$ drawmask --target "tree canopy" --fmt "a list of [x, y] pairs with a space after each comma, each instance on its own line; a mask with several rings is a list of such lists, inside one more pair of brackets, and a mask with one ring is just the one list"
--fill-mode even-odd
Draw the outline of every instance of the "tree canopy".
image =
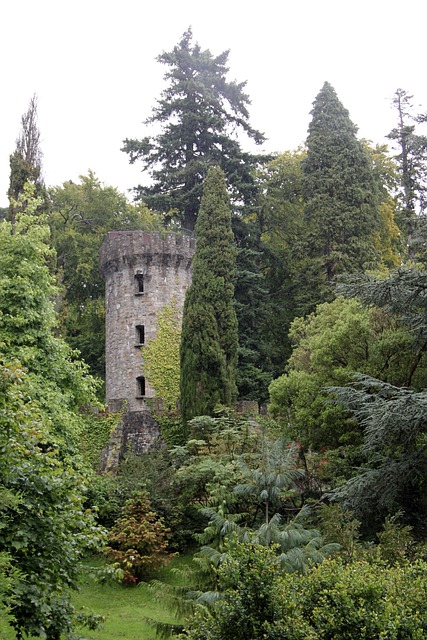
[[227, 179], [233, 202], [249, 204], [257, 192], [252, 171], [261, 158], [242, 150], [236, 132], [241, 131], [257, 144], [264, 142], [264, 136], [249, 124], [249, 97], [244, 91], [245, 84], [227, 80], [229, 50], [215, 56], [207, 49], [203, 50], [198, 43], [193, 44], [193, 35], [190, 27], [171, 52], [164, 52], [156, 59], [168, 68], [164, 78], [169, 82], [145, 124], [160, 124], [162, 132], [139, 140], [126, 139], [122, 150], [129, 154], [131, 164], [140, 160], [144, 170], [149, 172], [153, 182], [151, 186], [138, 186], [135, 190], [138, 197], [154, 209], [178, 218], [186, 229], [193, 230], [199, 209], [203, 183], [209, 167], [217, 165], [222, 168]]
[[53, 259], [46, 216], [38, 211], [40, 201], [33, 198], [33, 187], [26, 185], [22, 194], [14, 223], [6, 221], [1, 222], [0, 241], [0, 492], [7, 499], [0, 505], [1, 519], [0, 553], [7, 553], [14, 573], [11, 587], [13, 624], [18, 633], [58, 640], [62, 633], [71, 638], [76, 620], [74, 608], [71, 604], [69, 590], [77, 587], [81, 557], [87, 549], [96, 547], [103, 534], [95, 525], [93, 515], [84, 509], [84, 496], [87, 486], [87, 476], [78, 450], [79, 434], [83, 419], [77, 408], [86, 403], [95, 403], [95, 382], [64, 340], [55, 335], [56, 321], [54, 298], [56, 291], [49, 263]]
[[93, 172], [89, 170], [88, 175], [81, 176], [78, 182], [68, 181], [50, 190], [50, 212], [49, 219], [52, 241], [56, 254], [56, 266], [64, 292], [61, 308], [62, 329], [70, 345], [79, 350], [83, 359], [89, 364], [94, 375], [104, 377], [105, 326], [104, 293], [104, 284], [99, 273], [99, 251], [105, 235], [111, 230], [132, 229], [156, 230], [161, 227], [160, 219], [143, 204], [133, 205], [114, 187], [102, 184]]
[[316, 448], [340, 446], [347, 443], [360, 441], [361, 433], [347, 412], [332, 403], [325, 387], [332, 385], [344, 385], [350, 382], [355, 371], [378, 377], [395, 385], [405, 385], [409, 381], [420, 389], [427, 381], [425, 356], [421, 358], [413, 351], [414, 337], [394, 316], [375, 307], [366, 308], [356, 299], [346, 299], [339, 297], [331, 303], [325, 303], [317, 307], [315, 312], [304, 318], [296, 318], [291, 325], [290, 334], [293, 344], [293, 351], [287, 365], [286, 372], [270, 384], [270, 410], [273, 416], [283, 421], [290, 436]]
[[375, 304], [389, 313], [393, 313], [402, 327], [406, 328], [410, 337], [409, 345], [402, 349], [396, 348], [396, 355], [399, 360], [407, 359], [406, 374], [403, 381], [392, 384], [371, 376], [358, 375], [353, 385], [345, 388], [333, 388], [335, 396], [357, 419], [363, 430], [363, 464], [353, 476], [337, 493], [337, 497], [361, 518], [366, 528], [378, 526], [379, 521], [389, 513], [401, 509], [408, 521], [415, 526], [424, 527], [427, 517], [424, 498], [427, 478], [425, 405], [427, 398], [425, 375], [418, 378], [425, 368], [427, 336], [427, 320], [426, 275], [424, 270], [404, 268], [393, 271], [387, 279], [377, 279], [370, 275], [353, 276], [352, 282], [342, 287], [343, 292], [349, 296], [358, 295], [365, 304]]
[[[166, 68], [165, 87], [146, 122], [148, 136], [123, 142], [131, 162], [140, 162], [152, 184], [138, 187], [134, 205], [113, 187], [103, 185], [93, 172], [47, 190], [43, 187], [36, 97], [32, 100], [11, 158], [10, 207], [0, 223], [0, 614], [0, 634], [37, 637], [74, 640], [76, 615], [69, 593], [78, 583], [81, 554], [105, 538], [95, 519], [112, 528], [110, 545], [132, 582], [148, 576], [142, 569], [163, 553], [166, 526], [174, 549], [186, 550], [195, 538], [199, 544], [192, 602], [209, 608], [214, 599], [221, 604], [186, 633], [188, 637], [235, 637], [238, 619], [240, 636], [289, 634], [356, 633], [360, 621], [381, 633], [388, 624], [399, 625], [399, 610], [414, 612], [401, 600], [384, 609], [381, 597], [370, 610], [363, 599], [405, 577], [384, 572], [381, 576], [354, 562], [356, 555], [382, 567], [395, 561], [408, 563], [418, 551], [409, 531], [425, 538], [426, 510], [427, 305], [425, 200], [427, 143], [420, 132], [427, 116], [414, 113], [410, 96], [399, 88], [394, 100], [399, 122], [389, 135], [397, 153], [357, 138], [357, 129], [329, 82], [315, 98], [306, 146], [269, 158], [244, 152], [240, 140], [260, 144], [265, 138], [249, 124], [249, 100], [244, 84], [228, 79], [228, 50], [217, 56], [195, 44], [190, 28], [170, 52], [163, 52], [157, 60]], [[179, 401], [183, 420], [170, 412], [156, 416], [165, 445], [137, 457], [130, 451], [119, 463], [116, 477], [97, 473], [102, 448], [115, 430], [109, 451], [114, 453], [122, 415], [92, 410], [102, 386], [88, 371], [103, 376], [104, 338], [104, 286], [98, 270], [99, 248], [109, 230], [163, 231], [163, 226], [197, 231], [192, 281], [185, 299], [182, 332], [179, 311], [173, 305], [158, 312], [157, 337], [143, 345], [144, 326], [137, 325], [147, 381], [169, 408]], [[265, 401], [269, 384], [269, 416], [246, 417], [232, 411], [237, 397]], [[353, 564], [353, 572], [337, 562], [318, 574], [313, 567], [337, 549], [337, 541], [345, 546], [340, 559]], [[142, 443], [130, 420], [124, 420], [123, 441]], [[386, 523], [378, 546], [362, 541], [380, 529]], [[318, 591], [326, 598], [333, 594], [335, 606], [319, 608]], [[288, 580], [284, 574], [296, 570], [305, 576]], [[416, 614], [411, 628], [419, 638]], [[288, 601], [282, 593], [294, 588]], [[144, 306], [144, 295], [133, 301]]]
[[406, 253], [410, 260], [415, 260], [417, 244], [416, 233], [422, 223], [427, 204], [426, 200], [427, 180], [427, 136], [419, 133], [419, 124], [427, 122], [427, 115], [414, 113], [414, 108], [412, 102], [413, 97], [406, 91], [400, 88], [394, 93], [393, 104], [397, 112], [397, 124], [388, 135], [397, 152], [395, 159], [397, 166], [398, 179], [397, 184], [397, 197], [399, 205], [399, 218], [406, 242]]

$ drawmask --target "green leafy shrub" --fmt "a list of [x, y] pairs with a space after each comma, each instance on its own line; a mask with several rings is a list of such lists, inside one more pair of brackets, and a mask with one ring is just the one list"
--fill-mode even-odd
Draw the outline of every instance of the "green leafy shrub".
[[427, 586], [427, 565], [423, 561], [389, 568], [363, 561], [345, 564], [338, 560], [326, 560], [305, 575], [281, 573], [275, 550], [250, 543], [240, 543], [230, 548], [227, 558], [220, 566], [217, 573], [221, 597], [211, 600], [207, 609], [200, 608], [190, 622], [189, 628], [178, 637], [196, 640], [423, 640], [427, 632], [427, 601], [425, 597]]
[[314, 569], [308, 577], [306, 583], [300, 582], [298, 588], [299, 614], [309, 623], [313, 633], [312, 638], [339, 638], [343, 640], [365, 639], [404, 640], [420, 640], [426, 637], [427, 629], [427, 602], [425, 596], [427, 585], [426, 564], [421, 562], [388, 568], [362, 561], [344, 565], [333, 559]]
[[[46, 216], [39, 211], [40, 199], [33, 197], [35, 186], [27, 185], [18, 202], [13, 203], [16, 215], [14, 225], [4, 221], [0, 225], [0, 517], [0, 557], [7, 558], [5, 608], [9, 607], [17, 637], [38, 637], [52, 640], [78, 638], [75, 632], [77, 615], [71, 600], [71, 590], [78, 588], [82, 556], [89, 550], [99, 549], [104, 539], [104, 532], [95, 525], [93, 514], [84, 507], [84, 497], [88, 483], [87, 470], [82, 463], [78, 448], [83, 419], [79, 411], [82, 405], [96, 405], [96, 382], [89, 376], [87, 367], [57, 333], [57, 317], [54, 301], [58, 292], [50, 269], [54, 259]], [[93, 617], [82, 614], [77, 619], [92, 624]]]
[[[17, 637], [11, 626], [15, 621], [11, 611], [16, 600], [13, 596], [13, 583], [17, 576], [17, 572], [12, 567], [11, 559], [7, 554], [2, 552], [0, 555], [0, 637], [4, 640], [11, 640]], [[8, 502], [8, 497], [0, 489], [0, 499]]]
[[351, 512], [345, 511], [337, 504], [323, 504], [320, 509], [319, 516], [319, 527], [323, 537], [326, 542], [337, 542], [340, 546], [339, 554], [343, 561], [349, 562], [359, 557], [362, 553], [362, 546], [360, 542], [360, 522], [355, 518]]
[[360, 444], [362, 431], [345, 403], [332, 403], [325, 387], [332, 385], [344, 386], [352, 379], [355, 371], [374, 376], [397, 386], [408, 385], [409, 373], [413, 369], [412, 384], [418, 388], [426, 384], [424, 354], [415, 367], [412, 348], [413, 335], [393, 317], [377, 307], [366, 308], [358, 300], [339, 297], [332, 302], [318, 305], [315, 312], [304, 318], [296, 318], [291, 325], [289, 336], [293, 343], [293, 350], [284, 374], [270, 384], [270, 413], [281, 422], [290, 437], [301, 441], [306, 447], [311, 446], [318, 450], [324, 447], [329, 449], [351, 444]]
[[118, 562], [124, 573], [124, 581], [131, 584], [135, 584], [150, 577], [153, 573], [166, 563], [170, 556], [167, 551], [167, 536], [169, 531], [165, 526], [162, 519], [157, 517], [156, 513], [151, 510], [151, 503], [145, 491], [141, 491], [126, 503], [122, 515], [116, 522], [108, 536], [109, 545], [106, 550], [109, 557]]
[[[195, 613], [194, 625], [188, 635], [193, 640], [245, 640], [259, 638], [281, 638], [279, 626], [283, 613], [280, 599], [278, 595], [278, 588], [281, 578], [281, 573], [275, 549], [262, 547], [256, 544], [235, 544], [218, 571], [218, 585], [223, 596], [213, 602], [208, 616], [200, 610]], [[270, 635], [269, 628], [277, 626], [277, 635]]]
[[386, 517], [381, 531], [376, 534], [379, 541], [379, 551], [381, 559], [385, 562], [390, 565], [396, 564], [402, 562], [410, 556], [411, 552], [415, 550], [416, 545], [412, 535], [412, 527], [408, 525], [404, 525], [400, 521], [403, 515], [401, 511], [394, 515]]
[[[93, 512], [98, 523], [107, 529], [111, 528], [120, 516], [122, 508], [127, 499], [130, 498], [131, 491], [124, 495], [117, 476], [102, 474], [98, 474], [93, 472], [91, 476], [85, 500], [85, 506]], [[133, 492], [135, 491], [136, 487], [134, 487]]]

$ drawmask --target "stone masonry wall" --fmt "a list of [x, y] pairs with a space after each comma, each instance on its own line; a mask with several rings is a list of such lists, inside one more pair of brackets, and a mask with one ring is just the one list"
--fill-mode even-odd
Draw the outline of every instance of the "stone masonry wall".
[[145, 393], [141, 393], [141, 384], [137, 379], [143, 377], [143, 359], [140, 341], [146, 343], [156, 335], [158, 312], [174, 301], [181, 313], [186, 291], [191, 282], [191, 263], [195, 248], [194, 237], [136, 231], [115, 231], [108, 234], [101, 248], [100, 267], [106, 286], [106, 400], [111, 409], [116, 410], [126, 402], [128, 412], [149, 410], [143, 398], [154, 397], [154, 390], [145, 382]]
[[101, 455], [101, 461], [99, 470], [105, 473], [114, 474], [118, 471], [120, 459], [126, 454], [129, 449], [138, 456], [151, 450], [158, 445], [160, 436], [158, 424], [151, 415], [149, 410], [134, 412], [128, 412], [123, 415], [121, 420], [112, 434], [108, 444], [104, 448]]

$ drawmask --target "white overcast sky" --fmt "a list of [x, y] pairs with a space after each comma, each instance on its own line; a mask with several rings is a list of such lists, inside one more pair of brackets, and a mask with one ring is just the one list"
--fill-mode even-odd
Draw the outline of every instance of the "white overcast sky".
[[247, 81], [246, 89], [251, 98], [251, 124], [267, 135], [266, 151], [283, 151], [295, 148], [305, 140], [313, 101], [326, 79], [333, 85], [362, 137], [381, 143], [394, 124], [394, 115], [390, 105], [394, 91], [400, 87], [413, 94], [420, 111], [427, 111], [426, 34], [427, 2], [422, 0], [268, 0], [253, 2], [249, 0], [101, 0], [0, 0], [0, 48], [2, 96], [0, 106], [0, 206], [6, 206], [9, 175], [9, 157], [20, 129], [20, 120], [32, 95], [37, 93], [45, 180], [48, 185], [57, 185], [93, 170], [102, 182], [126, 192], [141, 181], [140, 167], [129, 165], [127, 155], [120, 151], [124, 137], [142, 137], [148, 133], [143, 123], [164, 86], [163, 75], [166, 69], [154, 59], [163, 51], [170, 51], [190, 24], [198, 44], [216, 54], [229, 49], [230, 80]]

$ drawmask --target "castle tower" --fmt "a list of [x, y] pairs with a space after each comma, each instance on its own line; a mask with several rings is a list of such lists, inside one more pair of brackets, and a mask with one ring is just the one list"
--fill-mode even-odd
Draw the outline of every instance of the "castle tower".
[[106, 301], [106, 400], [111, 410], [118, 411], [126, 401], [128, 412], [147, 412], [145, 399], [154, 397], [155, 393], [144, 378], [142, 346], [156, 335], [158, 312], [173, 302], [182, 313], [185, 293], [191, 282], [191, 265], [195, 247], [195, 238], [171, 233], [149, 233], [141, 231], [116, 231], [109, 232], [101, 248], [100, 263], [101, 273], [105, 281]]

